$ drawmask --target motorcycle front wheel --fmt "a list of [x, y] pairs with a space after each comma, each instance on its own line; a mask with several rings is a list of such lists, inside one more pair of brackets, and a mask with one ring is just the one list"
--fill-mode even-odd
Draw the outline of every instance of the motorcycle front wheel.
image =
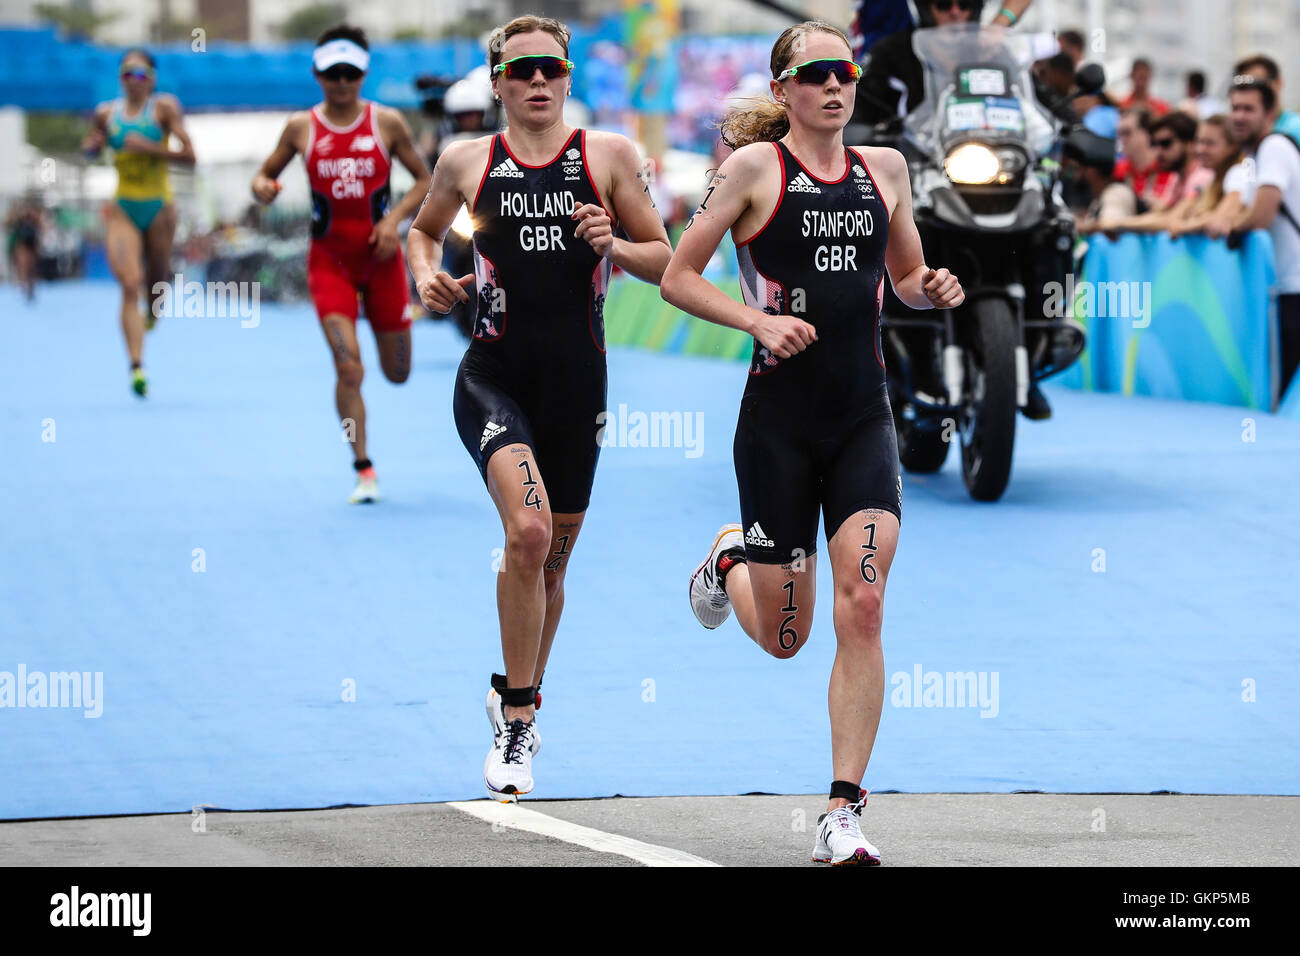
[[1007, 302], [999, 298], [988, 297], [977, 300], [973, 305], [976, 339], [966, 355], [966, 373], [969, 402], [965, 425], [961, 430], [963, 476], [970, 496], [978, 501], [997, 501], [1005, 491], [1011, 472], [1017, 411], [1015, 349], [1017, 344], [1015, 319]]

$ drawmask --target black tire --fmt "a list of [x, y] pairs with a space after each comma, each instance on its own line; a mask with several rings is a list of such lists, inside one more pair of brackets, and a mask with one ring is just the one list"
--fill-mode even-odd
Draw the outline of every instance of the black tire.
[[1015, 319], [1008, 304], [1000, 298], [981, 298], [973, 306], [977, 337], [972, 345], [974, 356], [968, 350], [966, 366], [968, 392], [971, 396], [967, 427], [962, 430], [962, 467], [965, 483], [972, 498], [981, 501], [997, 501], [1005, 491], [1011, 472], [1017, 414], [1015, 349], [1017, 344]]
[[945, 440], [943, 430], [926, 430], [919, 428], [913, 423], [904, 421], [896, 413], [895, 422], [900, 462], [907, 471], [915, 473], [933, 473], [939, 471], [946, 459], [950, 442]]

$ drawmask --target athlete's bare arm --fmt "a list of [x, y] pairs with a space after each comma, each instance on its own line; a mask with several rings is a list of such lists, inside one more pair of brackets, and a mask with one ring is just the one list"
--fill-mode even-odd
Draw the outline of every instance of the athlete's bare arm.
[[485, 137], [451, 143], [440, 157], [433, 172], [432, 183], [408, 235], [407, 260], [423, 304], [431, 311], [445, 315], [457, 301], [470, 301], [466, 289], [474, 283], [473, 274], [455, 278], [441, 270], [443, 240], [462, 205], [472, 203], [479, 180], [487, 163], [492, 137]]
[[430, 188], [431, 178], [424, 161], [414, 147], [409, 126], [399, 111], [389, 107], [379, 107], [376, 113], [380, 136], [384, 137], [389, 155], [397, 159], [415, 178], [415, 182], [407, 192], [373, 228], [370, 239], [376, 258], [386, 259], [399, 249], [398, 225], [417, 209]]
[[279, 193], [281, 188], [276, 180], [296, 154], [304, 151], [309, 132], [310, 114], [304, 111], [292, 115], [288, 121], [275, 148], [264, 162], [252, 181], [252, 193], [257, 200], [265, 205], [271, 203]]
[[96, 108], [92, 117], [91, 128], [83, 139], [82, 146], [82, 151], [89, 159], [97, 159], [107, 142], [107, 124], [112, 107], [111, 103], [101, 103]]
[[631, 141], [617, 134], [588, 130], [587, 139], [589, 161], [608, 203], [609, 210], [628, 236], [627, 240], [614, 236], [610, 215], [598, 205], [588, 203], [578, 207], [572, 216], [580, 222], [575, 231], [576, 237], [587, 241], [597, 253], [643, 281], [658, 284], [672, 255], [672, 248], [662, 221], [650, 198], [648, 181], [643, 173], [640, 157]]
[[[196, 158], [192, 142], [184, 125], [183, 108], [179, 100], [172, 94], [160, 94], [155, 100], [160, 126], [164, 134], [163, 142], [154, 145], [168, 161], [188, 165], [195, 165]], [[175, 136], [181, 147], [177, 150], [172, 150], [167, 143], [170, 136]]]
[[814, 326], [794, 316], [770, 315], [734, 300], [701, 275], [726, 232], [734, 227], [743, 241], [764, 226], [757, 214], [770, 214], [776, 203], [774, 198], [764, 202], [762, 197], [777, 197], [781, 186], [776, 150], [768, 143], [756, 143], [737, 150], [720, 165], [699, 207], [681, 237], [661, 281], [661, 295], [666, 301], [700, 318], [748, 333], [782, 360], [804, 350], [816, 337]]
[[890, 215], [889, 237], [885, 257], [885, 263], [893, 287], [900, 300], [913, 309], [952, 308], [964, 302], [964, 293], [957, 279], [946, 268], [935, 270], [926, 265], [921, 240], [912, 216], [912, 196], [906, 160], [898, 150], [887, 147], [858, 147], [856, 151], [860, 153], [878, 180], [882, 191], [887, 191], [886, 201], [895, 200]]

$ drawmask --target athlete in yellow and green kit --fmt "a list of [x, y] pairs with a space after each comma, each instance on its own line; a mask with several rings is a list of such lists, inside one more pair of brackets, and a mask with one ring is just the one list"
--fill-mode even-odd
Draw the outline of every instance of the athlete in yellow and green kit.
[[[167, 169], [170, 162], [194, 165], [194, 149], [183, 126], [181, 103], [171, 94], [155, 94], [156, 65], [152, 55], [138, 48], [123, 54], [118, 71], [124, 97], [96, 106], [91, 130], [83, 142], [83, 151], [93, 159], [107, 145], [114, 150], [113, 162], [118, 174], [118, 187], [114, 199], [105, 206], [106, 246], [110, 266], [121, 287], [121, 323], [131, 365], [131, 387], [140, 398], [147, 394], [148, 386], [143, 366], [144, 329], [153, 327], [155, 286], [171, 280], [170, 260], [177, 219]], [[151, 307], [147, 321], [140, 308], [141, 291], [147, 291]], [[181, 148], [172, 150], [168, 142], [174, 135]]]

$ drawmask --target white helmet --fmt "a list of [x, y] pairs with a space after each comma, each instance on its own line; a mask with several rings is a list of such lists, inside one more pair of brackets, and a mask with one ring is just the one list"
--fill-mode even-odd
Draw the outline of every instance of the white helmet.
[[478, 111], [486, 113], [493, 107], [493, 100], [490, 84], [486, 86], [475, 80], [479, 79], [472, 74], [448, 87], [443, 104], [446, 114], [454, 114]]

